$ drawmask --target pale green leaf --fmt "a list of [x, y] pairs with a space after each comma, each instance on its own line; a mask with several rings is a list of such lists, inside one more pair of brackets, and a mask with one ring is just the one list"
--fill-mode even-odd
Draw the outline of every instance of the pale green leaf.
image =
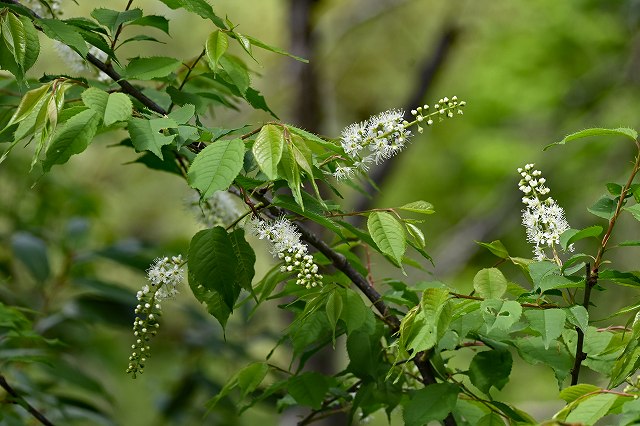
[[245, 150], [244, 143], [241, 139], [235, 139], [231, 140], [219, 140], [209, 145], [196, 156], [189, 169], [188, 174], [188, 182], [191, 187], [200, 191], [203, 198], [208, 198], [215, 192], [221, 190], [227, 190], [242, 168]]
[[588, 312], [583, 306], [579, 305], [574, 305], [566, 310], [567, 320], [573, 325], [580, 328], [583, 332], [587, 331], [589, 319]]
[[546, 146], [544, 150], [556, 145], [563, 145], [568, 142], [587, 137], [596, 136], [614, 135], [626, 137], [634, 141], [637, 139], [637, 133], [634, 129], [628, 128], [604, 129], [606, 128], [592, 128], [579, 131], [566, 136], [560, 141]]
[[483, 317], [488, 330], [489, 331], [495, 328], [502, 331], [508, 332], [511, 327], [518, 321], [522, 313], [522, 307], [518, 302], [507, 300], [488, 299], [481, 302], [481, 306]]
[[504, 259], [508, 259], [509, 257], [508, 251], [501, 241], [497, 240], [490, 243], [487, 243], [476, 241], [477, 244], [489, 250], [493, 254], [498, 257]]
[[169, 23], [168, 19], [162, 16], [156, 15], [147, 15], [134, 20], [129, 23], [129, 25], [133, 25], [153, 27], [159, 29], [169, 35]]
[[54, 164], [62, 164], [68, 161], [71, 155], [78, 154], [85, 150], [95, 135], [100, 121], [100, 116], [93, 111], [89, 109], [74, 116], [65, 123], [62, 127], [58, 128], [48, 149], [43, 164], [44, 171], [49, 171]]
[[384, 212], [371, 212], [367, 221], [367, 227], [372, 238], [382, 253], [397, 266], [401, 267], [402, 259], [406, 250], [406, 240], [402, 224], [394, 217], [390, 213]]
[[422, 200], [417, 201], [413, 202], [403, 205], [397, 209], [423, 214], [433, 214], [435, 211], [432, 204]]
[[21, 15], [18, 17], [22, 23], [25, 33], [25, 39], [26, 47], [23, 67], [24, 73], [28, 70], [36, 63], [40, 50], [40, 44], [37, 31], [32, 22], [28, 17]]
[[155, 154], [158, 158], [163, 159], [163, 155], [161, 150], [163, 146], [170, 144], [176, 136], [175, 134], [169, 135], [164, 135], [164, 129], [176, 128], [178, 123], [168, 118], [147, 119], [133, 118], [128, 121], [128, 129], [133, 145], [137, 152], [145, 151], [149, 151]]
[[131, 118], [133, 106], [129, 97], [123, 93], [111, 93], [108, 98], [103, 119], [105, 126], [109, 126], [117, 122], [129, 120]]
[[81, 96], [84, 104], [93, 110], [102, 118], [104, 115], [109, 95], [108, 93], [102, 90], [92, 87], [87, 89], [83, 92]]
[[559, 397], [568, 403], [570, 403], [583, 396], [590, 393], [595, 393], [603, 390], [597, 386], [589, 384], [579, 384], [577, 385], [571, 386], [564, 389], [560, 392]]
[[425, 237], [422, 231], [416, 225], [409, 223], [405, 223], [406, 228], [409, 233], [413, 238], [416, 244], [420, 248], [424, 249], [426, 245], [426, 242]]
[[22, 21], [12, 13], [7, 13], [1, 24], [2, 34], [10, 51], [21, 70], [24, 74], [25, 68], [25, 62], [27, 42], [26, 37], [26, 32]]
[[273, 180], [277, 178], [277, 167], [282, 157], [284, 142], [284, 137], [281, 127], [276, 125], [266, 124], [260, 131], [253, 146], [252, 151], [258, 165], [262, 171], [269, 179]]
[[195, 112], [195, 106], [191, 104], [187, 104], [183, 106], [174, 110], [168, 114], [168, 117], [173, 120], [178, 124], [185, 124], [194, 116]]
[[565, 312], [561, 309], [532, 309], [524, 311], [524, 315], [527, 319], [532, 329], [541, 334], [544, 343], [545, 349], [548, 349], [551, 342], [559, 337], [563, 333], [566, 316]]
[[40, 86], [40, 87], [33, 89], [25, 93], [13, 115], [7, 124], [6, 128], [15, 123], [17, 123], [23, 120], [34, 111], [36, 107], [46, 95], [51, 87], [51, 83]]
[[222, 56], [226, 51], [228, 47], [228, 38], [225, 33], [220, 31], [221, 30], [216, 30], [210, 34], [206, 42], [205, 46], [206, 58], [209, 64], [210, 68], [214, 71], [217, 69], [219, 61]]
[[141, 9], [136, 8], [127, 10], [121, 12], [104, 8], [98, 8], [91, 11], [91, 16], [96, 19], [97, 22], [109, 29], [111, 35], [115, 34], [119, 26], [131, 21], [141, 18], [143, 13]]
[[609, 410], [614, 404], [619, 396], [611, 393], [602, 393], [590, 397], [579, 403], [575, 409], [570, 412], [565, 421], [571, 423], [579, 423], [587, 425], [592, 425], [607, 414]]
[[156, 56], [152, 57], [136, 58], [132, 59], [124, 70], [124, 75], [122, 76], [129, 79], [146, 80], [151, 80], [155, 78], [161, 78], [167, 76], [182, 66], [182, 62], [170, 57]]
[[474, 289], [482, 298], [489, 299], [500, 299], [507, 289], [507, 281], [501, 271], [496, 268], [487, 268], [479, 271], [475, 276], [473, 280]]

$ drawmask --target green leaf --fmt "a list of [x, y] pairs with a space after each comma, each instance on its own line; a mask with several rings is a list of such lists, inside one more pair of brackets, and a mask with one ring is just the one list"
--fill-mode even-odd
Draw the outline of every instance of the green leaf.
[[368, 320], [374, 320], [372, 312], [365, 304], [359, 294], [350, 289], [346, 288], [343, 299], [343, 308], [341, 312], [340, 317], [345, 323], [347, 330], [347, 334], [351, 334], [353, 332], [362, 328], [367, 324]]
[[133, 25], [153, 27], [158, 29], [169, 35], [169, 21], [165, 17], [157, 15], [147, 15], [134, 20], [129, 23], [129, 25]]
[[40, 86], [40, 87], [33, 89], [25, 93], [13, 115], [7, 124], [5, 129], [11, 125], [19, 122], [23, 120], [32, 113], [36, 107], [46, 95], [51, 87], [51, 83]]
[[617, 395], [609, 393], [602, 393], [590, 397], [579, 403], [575, 409], [570, 412], [565, 421], [571, 423], [580, 423], [588, 425], [593, 425], [601, 418], [605, 416], [618, 398]]
[[25, 71], [26, 46], [27, 42], [26, 37], [26, 33], [22, 21], [12, 13], [7, 13], [4, 20], [2, 20], [1, 31], [6, 44], [20, 69], [23, 74]]
[[589, 384], [580, 384], [571, 386], [564, 389], [560, 392], [559, 397], [568, 403], [570, 403], [587, 394], [601, 391], [602, 389], [597, 386]]
[[409, 223], [405, 223], [406, 228], [409, 234], [411, 235], [415, 242], [417, 246], [423, 249], [425, 248], [426, 244], [425, 236], [424, 235], [422, 231], [416, 225]]
[[133, 118], [128, 121], [128, 128], [132, 143], [137, 152], [148, 151], [153, 153], [162, 160], [163, 156], [161, 149], [162, 147], [171, 143], [176, 136], [175, 134], [169, 135], [165, 135], [163, 130], [178, 127], [174, 120], [167, 118], [147, 119]]
[[490, 412], [492, 413], [487, 414], [478, 420], [477, 423], [473, 423], [477, 426], [504, 426], [504, 422], [501, 416], [494, 412]]
[[477, 353], [472, 360], [469, 367], [469, 377], [471, 381], [479, 390], [488, 395], [489, 391], [492, 386], [500, 390], [508, 383], [513, 363], [511, 353], [505, 350], [491, 350]]
[[21, 15], [19, 17], [24, 29], [26, 46], [23, 67], [24, 73], [28, 70], [36, 63], [40, 50], [40, 45], [37, 31], [32, 22], [28, 17]]
[[500, 299], [507, 289], [507, 281], [501, 271], [496, 268], [487, 268], [479, 271], [475, 276], [473, 282], [474, 288], [482, 298], [489, 299]]
[[211, 69], [215, 72], [218, 66], [219, 61], [222, 56], [226, 51], [228, 47], [228, 39], [225, 33], [220, 31], [221, 30], [216, 30], [210, 34], [206, 42], [205, 46], [206, 58], [208, 62]]
[[636, 140], [638, 135], [636, 131], [630, 128], [618, 128], [614, 129], [596, 128], [591, 128], [576, 132], [566, 136], [560, 141], [546, 146], [544, 150], [556, 145], [563, 145], [568, 142], [587, 137], [596, 136], [613, 135], [624, 136], [634, 141]]
[[586, 333], [588, 326], [589, 319], [588, 312], [582, 305], [576, 305], [569, 308], [565, 311], [567, 319], [573, 326], [579, 327], [582, 331]]
[[435, 211], [432, 204], [422, 200], [412, 202], [404, 205], [398, 208], [398, 209], [411, 212], [429, 215], [434, 213]]
[[545, 349], [542, 337], [536, 336], [517, 339], [513, 342], [518, 350], [520, 357], [525, 361], [531, 364], [536, 364], [541, 363], [546, 365], [552, 369], [559, 384], [562, 384], [564, 380], [569, 374], [572, 368], [574, 359], [573, 354], [569, 353], [565, 345], [558, 342], [552, 343], [550, 349]]
[[477, 244], [489, 250], [493, 254], [498, 257], [502, 259], [508, 259], [509, 257], [508, 251], [501, 241], [497, 240], [490, 243], [487, 243], [476, 241]]
[[608, 280], [613, 282], [617, 284], [629, 286], [636, 287], [640, 286], [640, 278], [637, 273], [627, 272], [623, 272], [615, 270], [603, 270], [599, 272], [599, 278], [602, 280]]
[[245, 40], [246, 39], [253, 45], [272, 52], [283, 55], [288, 56], [301, 62], [308, 63], [308, 60], [292, 54], [282, 49], [267, 44], [255, 38], [248, 35], [244, 35]]
[[132, 58], [123, 72], [123, 78], [142, 80], [150, 80], [167, 76], [181, 67], [183, 63], [172, 57], [154, 56], [156, 57]]
[[13, 255], [24, 264], [33, 278], [41, 284], [50, 276], [50, 268], [46, 244], [43, 240], [27, 232], [18, 232], [11, 237], [11, 244]]
[[97, 22], [109, 29], [110, 33], [115, 34], [119, 26], [128, 22], [141, 18], [143, 13], [141, 9], [136, 8], [124, 11], [121, 12], [104, 8], [98, 8], [91, 11], [91, 16], [96, 19]]
[[425, 425], [431, 421], [441, 421], [445, 419], [450, 412], [454, 410], [458, 397], [459, 389], [457, 385], [446, 383], [436, 383], [414, 392], [409, 400], [404, 404], [403, 417], [406, 426], [421, 426]]
[[43, 31], [48, 37], [59, 41], [67, 45], [77, 52], [83, 58], [85, 58], [89, 49], [86, 43], [78, 30], [75, 26], [67, 24], [57, 19], [40, 19], [36, 21]]
[[563, 249], [567, 250], [570, 245], [575, 242], [586, 238], [593, 237], [598, 237], [602, 233], [603, 229], [601, 226], [591, 226], [581, 230], [571, 229], [564, 231], [560, 237], [560, 244]]
[[522, 313], [522, 307], [518, 302], [507, 300], [507, 301], [491, 299], [482, 301], [481, 306], [483, 317], [489, 331], [495, 328], [507, 332], [519, 319]]
[[321, 408], [324, 398], [330, 387], [330, 381], [328, 377], [316, 372], [306, 372], [289, 379], [287, 389], [289, 393], [299, 404], [311, 407], [316, 410]]
[[174, 110], [168, 114], [168, 117], [173, 120], [178, 124], [186, 124], [195, 114], [195, 106], [191, 104], [187, 104], [183, 106]]
[[385, 212], [371, 212], [367, 221], [367, 227], [372, 238], [382, 253], [397, 266], [401, 267], [402, 259], [406, 250], [406, 240], [402, 224], [393, 216], [389, 213]]
[[286, 209], [301, 216], [305, 217], [313, 221], [334, 232], [343, 239], [344, 237], [342, 231], [336, 222], [324, 216], [323, 217], [324, 210], [318, 201], [306, 193], [302, 193], [302, 200], [307, 208], [303, 210], [292, 196], [280, 194], [275, 196], [272, 200], [272, 204]]
[[636, 220], [640, 221], [640, 204], [635, 204], [635, 205], [628, 207], [623, 207], [623, 210], [630, 212]]
[[133, 106], [129, 97], [123, 93], [111, 93], [109, 95], [104, 113], [103, 121], [105, 126], [109, 126], [117, 122], [129, 120], [131, 118]]
[[91, 87], [84, 91], [81, 96], [84, 104], [93, 110], [102, 118], [104, 114], [106, 107], [109, 95], [108, 93], [102, 90], [95, 88]]
[[250, 84], [250, 78], [245, 65], [241, 60], [233, 56], [227, 54], [219, 58], [218, 63], [225, 71], [229, 79], [229, 83], [233, 84], [237, 88], [241, 95], [245, 95]]
[[226, 29], [224, 22], [214, 13], [210, 4], [205, 0], [159, 0], [163, 3], [174, 10], [179, 8], [183, 8], [188, 11], [196, 14], [205, 19], [209, 19], [218, 27], [222, 29]]
[[335, 334], [337, 323], [342, 313], [343, 307], [343, 301], [341, 296], [338, 291], [334, 290], [327, 298], [325, 309], [326, 314], [332, 331], [332, 338], [333, 346], [335, 349]]
[[240, 288], [237, 283], [238, 260], [232, 243], [226, 230], [221, 226], [201, 231], [195, 234], [190, 243], [188, 259], [189, 263], [188, 273], [190, 286], [197, 299], [207, 305], [210, 311], [220, 307], [208, 303], [208, 293], [213, 292], [220, 294], [227, 309], [232, 311], [240, 292]]
[[612, 218], [616, 208], [616, 201], [608, 197], [602, 197], [591, 207], [586, 209], [591, 213], [599, 217], [609, 220]]
[[269, 368], [268, 364], [264, 362], [255, 362], [245, 367], [237, 373], [237, 382], [238, 386], [242, 392], [242, 397], [246, 397], [249, 393], [254, 391], [260, 384], [267, 375]]
[[188, 174], [188, 182], [191, 187], [200, 191], [203, 198], [208, 198], [215, 192], [221, 190], [227, 190], [235, 178], [242, 169], [245, 151], [244, 142], [240, 139], [234, 139], [232, 140], [219, 140], [209, 145], [196, 156], [189, 169]]
[[274, 125], [268, 124], [263, 126], [257, 137], [252, 149], [253, 154], [262, 172], [271, 180], [277, 179], [277, 167], [282, 157], [284, 145], [284, 135], [281, 127]]
[[256, 257], [252, 247], [245, 239], [244, 233], [244, 229], [240, 228], [228, 234], [237, 260], [236, 277], [236, 285], [248, 291], [252, 291], [252, 281], [255, 274], [254, 264], [255, 266]]
[[93, 111], [89, 109], [74, 116], [65, 123], [62, 127], [58, 128], [48, 149], [43, 164], [44, 171], [48, 172], [54, 164], [63, 164], [67, 162], [72, 155], [80, 153], [85, 150], [95, 135], [100, 121], [100, 116]]
[[286, 180], [288, 185], [297, 204], [304, 210], [304, 204], [302, 196], [300, 172], [298, 164], [295, 160], [295, 157], [290, 144], [285, 144], [282, 153], [280, 162], [278, 164], [278, 175]]
[[524, 311], [524, 315], [527, 319], [532, 329], [540, 333], [543, 339], [545, 349], [548, 349], [551, 342], [559, 337], [563, 333], [566, 317], [566, 313], [561, 309], [532, 309]]

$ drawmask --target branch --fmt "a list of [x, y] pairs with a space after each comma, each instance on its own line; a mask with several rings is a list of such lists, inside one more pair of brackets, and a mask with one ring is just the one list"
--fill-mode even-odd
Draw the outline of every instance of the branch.
[[44, 425], [49, 426], [54, 426], [52, 422], [48, 420], [45, 416], [32, 406], [10, 386], [3, 375], [0, 375], [0, 385], [11, 397], [15, 399], [15, 403], [21, 406], [27, 410], [30, 414]]

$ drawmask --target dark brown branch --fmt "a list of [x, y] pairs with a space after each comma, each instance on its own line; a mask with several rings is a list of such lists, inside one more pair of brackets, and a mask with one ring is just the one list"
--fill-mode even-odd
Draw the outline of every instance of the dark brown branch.
[[49, 426], [55, 425], [45, 417], [45, 416], [32, 406], [10, 386], [3, 375], [0, 375], [0, 385], [13, 399], [12, 403], [18, 404], [27, 410], [33, 417], [39, 421], [44, 425]]

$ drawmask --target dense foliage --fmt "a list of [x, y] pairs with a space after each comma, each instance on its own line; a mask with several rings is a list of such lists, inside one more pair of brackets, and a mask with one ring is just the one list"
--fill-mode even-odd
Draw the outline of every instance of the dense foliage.
[[[69, 199], [64, 206], [43, 204], [31, 230], [11, 234], [11, 260], [2, 264], [6, 283], [0, 302], [2, 372], [0, 383], [6, 394], [0, 413], [3, 424], [18, 425], [36, 419], [44, 424], [115, 423], [109, 416], [111, 397], [105, 386], [77, 362], [83, 355], [70, 349], [85, 338], [90, 323], [132, 328], [121, 373], [136, 378], [163, 367], [150, 361], [160, 351], [163, 364], [171, 365], [171, 351], [189, 351], [200, 364], [205, 346], [228, 349], [247, 362], [222, 385], [196, 373], [187, 373], [173, 400], [165, 403], [164, 414], [178, 421], [210, 416], [221, 422], [265, 405], [271, 412], [306, 407], [300, 425], [342, 412], [349, 423], [383, 410], [388, 416], [401, 407], [404, 424], [538, 424], [537, 420], [499, 395], [520, 360], [553, 372], [564, 405], [547, 424], [590, 424], [615, 414], [620, 425], [640, 422], [640, 385], [635, 375], [640, 365], [640, 305], [634, 302], [606, 314], [616, 325], [598, 328], [589, 313], [598, 292], [616, 285], [639, 287], [640, 274], [617, 266], [615, 248], [640, 246], [633, 235], [614, 244], [610, 241], [623, 214], [640, 221], [640, 185], [634, 182], [640, 167], [640, 144], [635, 129], [590, 129], [571, 134], [549, 148], [595, 136], [634, 142], [638, 151], [623, 183], [606, 183], [607, 194], [587, 209], [596, 217], [592, 226], [572, 229], [541, 171], [529, 163], [514, 172], [513, 192], [523, 192], [522, 221], [534, 252], [531, 258], [513, 256], [501, 241], [477, 243], [495, 256], [495, 263], [476, 272], [468, 295], [428, 274], [422, 264], [432, 262], [421, 226], [435, 211], [431, 202], [410, 199], [398, 206], [348, 212], [342, 204], [344, 191], [365, 192], [369, 171], [401, 154], [409, 139], [429, 126], [455, 126], [467, 104], [453, 95], [408, 111], [390, 110], [349, 126], [335, 139], [322, 137], [281, 121], [252, 83], [250, 66], [258, 49], [306, 61], [239, 31], [229, 18], [222, 19], [205, 0], [161, 0], [168, 8], [202, 17], [212, 29], [197, 57], [141, 56], [127, 59], [119, 54], [123, 45], [159, 40], [146, 34], [129, 35], [135, 27], [168, 35], [171, 22], [162, 15], [147, 15], [129, 1], [123, 11], [96, 7], [89, 16], [62, 18], [59, 2], [0, 0], [0, 67], [8, 73], [1, 79], [0, 140], [6, 148], [0, 162], [7, 168], [21, 143], [33, 149], [29, 172], [42, 182], [27, 191], [62, 192], [51, 199]], [[195, 211], [205, 225], [188, 244], [161, 255], [153, 246], [146, 252], [118, 244], [96, 248], [73, 198], [92, 197], [73, 188], [49, 188], [43, 182], [102, 135], [120, 139], [118, 146], [140, 154], [136, 161], [155, 171], [168, 172], [197, 192]], [[288, 322], [272, 346], [256, 355], [236, 343], [219, 341], [188, 323], [183, 325], [194, 335], [161, 351], [153, 345], [171, 319], [170, 305], [186, 279], [192, 295], [229, 337], [239, 333], [232, 314], [250, 322], [262, 310], [284, 310]], [[26, 74], [37, 62], [43, 39], [50, 39], [74, 71], [73, 75], [45, 75], [36, 81]], [[102, 279], [100, 258], [147, 273], [147, 283], [136, 292]], [[272, 114], [273, 122], [226, 129], [213, 112], [239, 109], [243, 105]], [[308, 365], [327, 350], [345, 350], [348, 364], [338, 373], [317, 372]], [[407, 278], [406, 268], [416, 268], [421, 279], [381, 279], [369, 259], [377, 254]], [[266, 242], [275, 264], [264, 276], [256, 276], [256, 252], [264, 250]], [[236, 43], [245, 56], [230, 54], [231, 43]], [[32, 295], [18, 288], [24, 281], [32, 285]], [[201, 322], [202, 311], [192, 311], [193, 323]], [[206, 404], [192, 389], [207, 391]], [[597, 241], [594, 252], [588, 252], [588, 240]], [[15, 229], [25, 220], [15, 213]]]

